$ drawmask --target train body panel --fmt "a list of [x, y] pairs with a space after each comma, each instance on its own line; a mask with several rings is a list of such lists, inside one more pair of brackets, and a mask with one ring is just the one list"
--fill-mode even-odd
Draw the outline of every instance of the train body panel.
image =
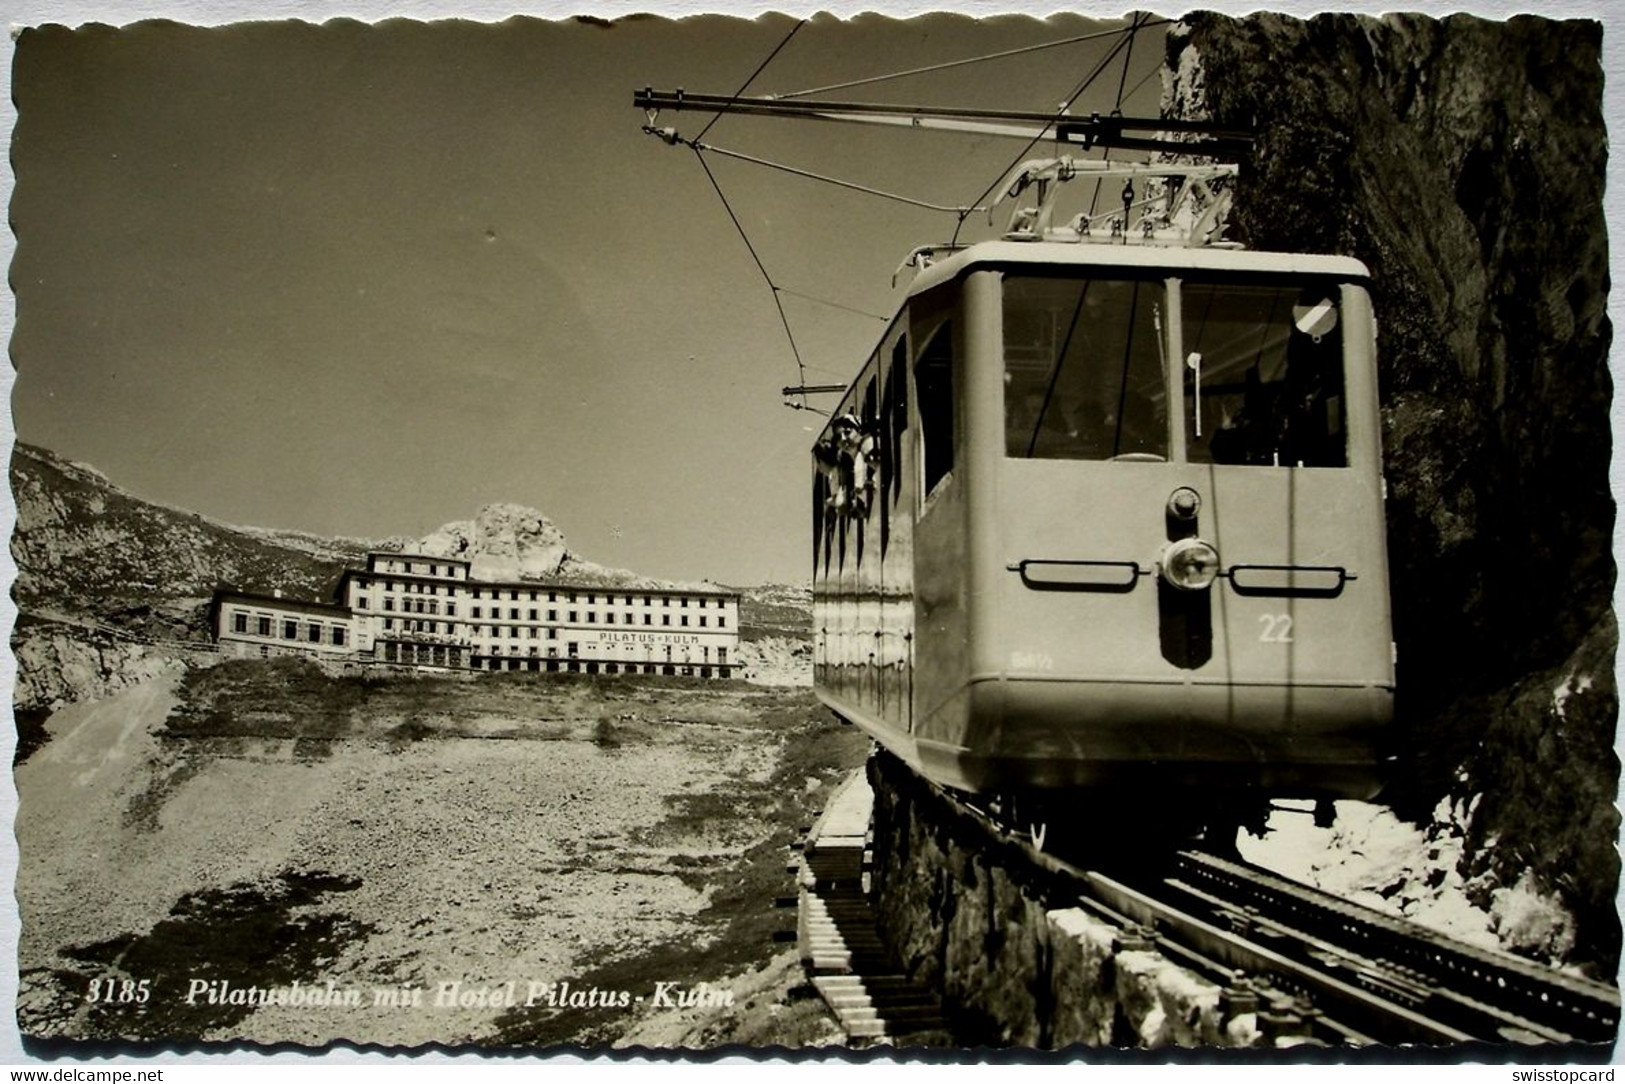
[[972, 791], [1012, 791], [1168, 783], [1267, 788], [1277, 793], [1368, 796], [1380, 782], [1377, 742], [1392, 714], [1393, 676], [1374, 369], [1374, 327], [1359, 264], [1336, 258], [1199, 250], [1188, 252], [999, 243], [977, 246], [924, 273], [904, 311], [838, 409], [815, 454], [815, 681], [820, 697], [934, 780]]

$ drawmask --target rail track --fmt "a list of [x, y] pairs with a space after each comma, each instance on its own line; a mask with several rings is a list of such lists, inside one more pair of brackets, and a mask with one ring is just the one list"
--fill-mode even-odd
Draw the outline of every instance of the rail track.
[[[1025, 831], [1012, 831], [982, 810], [962, 803], [940, 788], [914, 777], [919, 816], [952, 817], [962, 844], [991, 850], [1005, 866], [1019, 864], [1047, 907], [1080, 907], [1119, 929], [1118, 948], [1150, 948], [1221, 987], [1220, 1008], [1227, 1023], [1250, 1013], [1256, 1042], [1264, 1045], [1485, 1044], [1561, 1045], [1610, 1043], [1618, 1035], [1620, 992], [1611, 986], [1463, 942], [1299, 884], [1258, 868], [1195, 850], [1181, 850], [1160, 861], [1104, 871], [1070, 862], [1035, 848]], [[944, 1017], [951, 1025], [952, 1007], [944, 1005]]]

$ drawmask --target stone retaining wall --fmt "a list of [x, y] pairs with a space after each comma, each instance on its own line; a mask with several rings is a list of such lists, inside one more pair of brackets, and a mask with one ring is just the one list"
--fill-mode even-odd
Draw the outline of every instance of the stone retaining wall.
[[1256, 1021], [1251, 1013], [1225, 1020], [1219, 985], [1165, 959], [1142, 939], [1075, 905], [1076, 891], [1023, 859], [1021, 849], [981, 824], [966, 819], [888, 755], [872, 757], [868, 773], [875, 793], [873, 891], [879, 930], [910, 978], [939, 993], [959, 1044], [1057, 1049], [1078, 1044], [1091, 1047], [1246, 1046], [1257, 1040]]

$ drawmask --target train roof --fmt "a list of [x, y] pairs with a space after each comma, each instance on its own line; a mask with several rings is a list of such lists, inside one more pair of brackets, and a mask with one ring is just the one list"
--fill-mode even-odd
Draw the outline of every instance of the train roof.
[[1108, 242], [1030, 242], [992, 241], [979, 243], [949, 255], [921, 270], [910, 287], [909, 297], [951, 280], [978, 265], [1090, 266], [1174, 272], [1187, 269], [1249, 273], [1271, 273], [1325, 275], [1349, 279], [1368, 279], [1369, 271], [1360, 260], [1344, 256], [1256, 251], [1234, 248], [1112, 244]]

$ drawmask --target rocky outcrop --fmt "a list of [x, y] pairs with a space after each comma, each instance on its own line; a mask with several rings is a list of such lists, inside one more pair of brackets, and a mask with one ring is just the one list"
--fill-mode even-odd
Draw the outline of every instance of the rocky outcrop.
[[185, 669], [187, 652], [170, 648], [159, 648], [34, 625], [31, 631], [19, 632], [12, 645], [17, 671], [13, 705], [17, 712], [54, 711], [77, 701], [102, 699], [124, 689], [163, 674], [178, 673]]
[[511, 503], [496, 503], [483, 507], [473, 520], [449, 522], [420, 540], [394, 543], [393, 547], [436, 556], [455, 557], [470, 561], [472, 578], [491, 580], [526, 580], [656, 588], [715, 588], [716, 584], [656, 579], [627, 570], [601, 566], [569, 551], [562, 531], [546, 516], [534, 509]]
[[483, 507], [473, 520], [449, 522], [419, 541], [420, 552], [430, 555], [460, 558], [471, 562], [471, 577], [488, 580], [539, 579], [554, 576], [564, 562], [567, 552], [563, 533], [545, 516], [533, 509], [510, 503], [496, 503]]
[[1617, 879], [1613, 659], [1610, 451], [1606, 235], [1601, 202], [1608, 141], [1601, 111], [1600, 24], [1522, 17], [1496, 22], [1467, 17], [1321, 15], [1307, 21], [1266, 14], [1239, 19], [1204, 13], [1169, 33], [1164, 105], [1171, 113], [1253, 128], [1258, 139], [1238, 181], [1231, 235], [1254, 248], [1343, 253], [1368, 265], [1378, 319], [1390, 551], [1400, 688], [1397, 750], [1402, 767], [1385, 798], [1420, 820], [1444, 797], [1476, 801], [1463, 875], [1500, 870], [1509, 889], [1526, 869], [1541, 890], [1559, 892], [1580, 918], [1577, 953], [1613, 974], [1620, 937], [1611, 902]]
[[775, 637], [742, 640], [739, 644], [737, 658], [743, 679], [756, 684], [784, 686], [810, 686], [812, 682], [812, 643], [809, 638]]

